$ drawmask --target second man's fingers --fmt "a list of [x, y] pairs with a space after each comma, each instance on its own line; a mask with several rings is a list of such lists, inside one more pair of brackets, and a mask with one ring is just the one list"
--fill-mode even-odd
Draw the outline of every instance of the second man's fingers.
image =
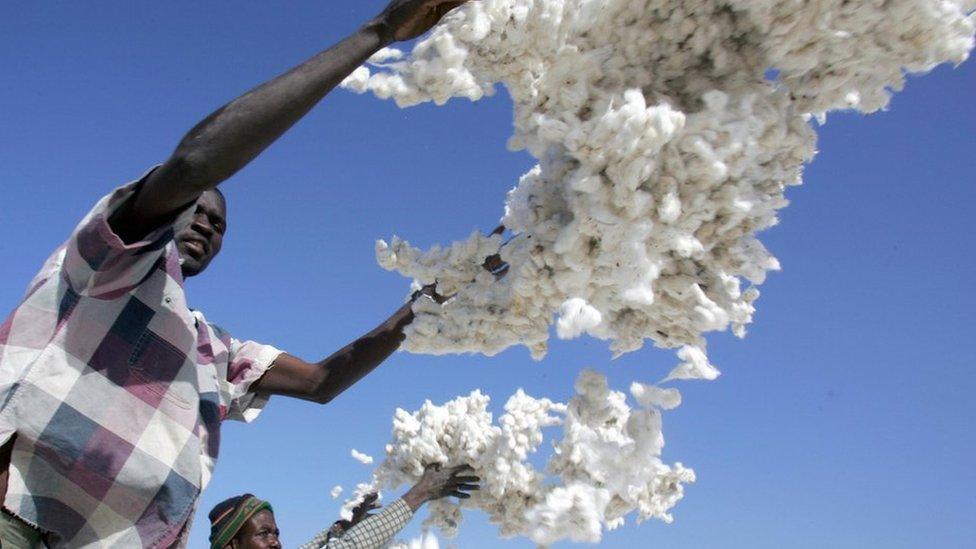
[[454, 496], [460, 499], [467, 499], [471, 497], [471, 495], [461, 491], [455, 490], [450, 493], [450, 495]]
[[480, 486], [476, 484], [460, 484], [456, 486], [455, 487], [456, 490], [479, 490]]

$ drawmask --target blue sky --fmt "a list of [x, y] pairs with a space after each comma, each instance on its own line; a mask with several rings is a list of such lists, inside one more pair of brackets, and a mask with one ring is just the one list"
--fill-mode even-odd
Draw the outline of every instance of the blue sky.
[[[699, 478], [675, 510], [675, 523], [631, 525], [605, 536], [605, 547], [964, 547], [975, 538], [976, 482], [972, 396], [976, 389], [974, 215], [976, 200], [976, 63], [912, 79], [887, 112], [870, 116], [834, 114], [820, 131], [820, 154], [806, 172], [806, 184], [789, 192], [793, 203], [763, 239], [785, 267], [763, 286], [756, 320], [744, 342], [722, 333], [709, 338], [711, 357], [724, 373], [715, 383], [684, 383], [684, 405], [665, 416], [666, 459], [694, 467]], [[208, 272], [188, 284], [190, 302], [237, 336], [270, 342], [304, 358], [318, 360], [382, 320], [401, 303], [408, 282], [375, 266], [372, 241], [397, 233], [422, 246], [466, 236], [475, 228], [491, 229], [500, 215], [505, 193], [532, 161], [503, 147], [511, 129], [510, 105], [503, 93], [490, 100], [399, 110], [391, 103], [338, 91], [261, 157], [223, 186], [231, 207], [224, 251]], [[187, 128], [222, 103], [339, 39], [381, 8], [379, 1], [326, 2], [60, 2], [0, 4], [0, 205], [0, 310], [12, 310], [38, 266], [100, 196], [164, 159]], [[533, 362], [521, 347], [490, 358], [396, 355], [361, 384], [327, 407], [275, 398], [255, 425], [226, 425], [220, 464], [197, 514], [192, 546], [205, 546], [208, 508], [228, 496], [248, 490], [274, 502], [286, 546], [296, 546], [333, 520], [340, 504], [327, 494], [336, 483], [350, 489], [370, 472], [348, 455], [352, 447], [380, 458], [395, 407], [416, 408], [428, 397], [439, 402], [479, 387], [501, 403], [520, 386], [531, 394], [567, 398], [578, 370], [588, 367], [607, 373], [615, 387], [660, 378], [675, 361], [671, 352], [648, 349], [611, 361], [604, 342], [555, 342], [545, 362]], [[457, 547], [532, 547], [526, 540], [499, 541], [483, 517], [469, 513]]]

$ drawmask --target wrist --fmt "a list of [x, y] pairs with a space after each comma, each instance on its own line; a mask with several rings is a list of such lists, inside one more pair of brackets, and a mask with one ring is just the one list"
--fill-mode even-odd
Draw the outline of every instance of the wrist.
[[360, 30], [365, 33], [375, 35], [380, 46], [381, 47], [385, 47], [395, 42], [392, 30], [388, 24], [382, 16], [380, 16], [364, 24]]
[[412, 512], [416, 512], [427, 500], [426, 496], [420, 491], [413, 487], [400, 498], [411, 508]]

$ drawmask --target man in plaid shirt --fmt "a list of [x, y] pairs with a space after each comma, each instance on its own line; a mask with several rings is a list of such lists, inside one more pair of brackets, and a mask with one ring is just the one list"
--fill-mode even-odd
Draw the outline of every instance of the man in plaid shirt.
[[0, 498], [4, 505], [0, 531], [3, 547], [64, 546], [141, 546], [163, 548], [185, 544], [189, 521], [201, 490], [207, 485], [218, 454], [220, 423], [225, 419], [253, 420], [270, 395], [286, 395], [325, 404], [374, 369], [397, 348], [412, 314], [408, 303], [372, 331], [318, 363], [307, 362], [267, 345], [235, 339], [186, 305], [183, 281], [202, 272], [221, 249], [227, 210], [217, 186], [247, 164], [286, 131], [367, 58], [391, 42], [418, 37], [463, 0], [393, 0], [382, 13], [347, 38], [286, 73], [255, 88], [210, 115], [187, 134], [167, 161], [102, 199], [54, 253], [28, 287], [24, 300], [0, 327]]

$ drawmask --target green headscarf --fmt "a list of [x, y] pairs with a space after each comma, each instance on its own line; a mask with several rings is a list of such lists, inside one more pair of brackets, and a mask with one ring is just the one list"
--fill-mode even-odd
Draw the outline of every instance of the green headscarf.
[[211, 532], [210, 537], [211, 549], [221, 549], [233, 539], [247, 521], [255, 514], [266, 509], [273, 513], [272, 506], [267, 501], [261, 500], [250, 494], [244, 494], [224, 501], [215, 506], [209, 515], [211, 523]]

